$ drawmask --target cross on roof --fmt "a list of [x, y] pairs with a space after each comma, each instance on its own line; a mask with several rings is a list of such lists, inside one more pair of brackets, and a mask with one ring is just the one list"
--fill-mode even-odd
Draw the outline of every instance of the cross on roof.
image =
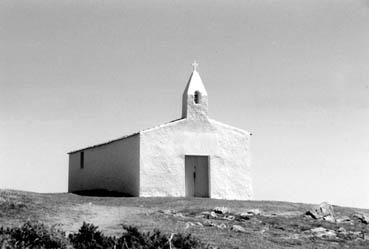
[[192, 63], [193, 69], [195, 71], [197, 71], [197, 68], [199, 64], [195, 61]]

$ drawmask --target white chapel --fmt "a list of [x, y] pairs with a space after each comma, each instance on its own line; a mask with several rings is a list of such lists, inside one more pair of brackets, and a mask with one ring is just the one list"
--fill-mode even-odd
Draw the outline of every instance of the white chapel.
[[208, 116], [208, 94], [197, 70], [197, 63], [193, 63], [193, 71], [185, 88], [182, 98], [182, 117], [176, 120], [110, 141], [85, 148], [69, 152], [69, 173], [68, 192], [76, 192], [94, 190], [100, 190], [113, 191], [132, 196], [152, 197], [159, 196], [188, 197], [200, 197], [245, 200], [252, 199], [253, 194], [250, 170], [249, 142], [251, 133], [214, 120]]

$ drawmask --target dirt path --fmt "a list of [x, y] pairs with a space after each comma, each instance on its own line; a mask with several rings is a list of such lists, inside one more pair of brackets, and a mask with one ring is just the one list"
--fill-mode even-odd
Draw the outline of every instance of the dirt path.
[[61, 224], [61, 228], [68, 233], [77, 231], [81, 226], [83, 222], [92, 223], [96, 225], [107, 234], [112, 235], [117, 235], [121, 234], [122, 230], [121, 224], [134, 225], [141, 225], [154, 222], [152, 221], [150, 213], [155, 212], [155, 209], [150, 210], [146, 208], [140, 207], [113, 206], [103, 205], [97, 205], [90, 202], [89, 203], [79, 204], [59, 208], [58, 212], [54, 215], [45, 217], [45, 222], [49, 224]]

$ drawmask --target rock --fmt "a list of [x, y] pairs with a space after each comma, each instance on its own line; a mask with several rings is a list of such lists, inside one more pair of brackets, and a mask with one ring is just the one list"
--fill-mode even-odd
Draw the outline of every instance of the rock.
[[334, 223], [335, 221], [336, 223], [336, 219], [332, 216], [326, 216], [322, 218], [324, 219], [323, 220]]
[[313, 209], [306, 212], [305, 214], [315, 219], [321, 219], [332, 222], [336, 222], [336, 221], [333, 208], [331, 205], [325, 202], [323, 202], [317, 207]]
[[210, 212], [208, 211], [204, 211], [202, 212], [197, 216], [195, 217], [198, 218], [207, 218], [207, 220], [210, 216]]
[[367, 215], [359, 213], [357, 213], [352, 216], [357, 219], [362, 223], [365, 224], [369, 224], [369, 217]]
[[227, 228], [226, 224], [222, 223], [217, 226], [217, 227], [221, 229], [223, 229]]
[[215, 226], [217, 225], [213, 222], [208, 220], [205, 220], [203, 224], [205, 226]]
[[264, 226], [259, 232], [262, 234], [270, 230], [269, 226]]
[[318, 219], [322, 218], [319, 214], [319, 213], [314, 210], [308, 210], [305, 214], [305, 215], [310, 217], [314, 219]]
[[226, 207], [216, 207], [212, 210], [216, 213], [219, 214], [225, 214], [229, 213], [229, 209]]
[[174, 210], [160, 210], [159, 212], [163, 213], [167, 215], [171, 215], [176, 213], [175, 212]]
[[360, 231], [355, 231], [357, 232], [350, 232], [350, 235], [355, 239], [363, 239], [363, 240], [365, 239], [365, 235], [364, 233]]
[[224, 217], [224, 219], [229, 220], [231, 221], [235, 219], [235, 216], [232, 215], [228, 215]]
[[258, 209], [251, 209], [247, 211], [249, 212], [247, 213], [250, 213], [254, 215], [260, 215], [261, 213], [262, 212]]
[[187, 229], [191, 227], [191, 226], [195, 226], [196, 225], [192, 222], [186, 222], [185, 227], [185, 229]]
[[181, 213], [175, 213], [174, 216], [177, 217], [184, 218], [185, 216]]
[[[305, 237], [304, 235], [296, 233], [291, 232], [289, 233], [288, 233], [284, 235], [283, 234], [283, 238], [285, 241], [292, 240], [300, 240], [304, 237]], [[314, 249], [316, 249], [315, 246]], [[289, 247], [284, 247], [287, 248]], [[305, 246], [304, 248], [306, 248]]]
[[340, 217], [336, 219], [336, 222], [339, 223], [349, 223], [353, 221], [347, 216], [342, 216], [344, 217]]
[[324, 237], [333, 238], [337, 236], [335, 235], [337, 235], [335, 231], [323, 228], [324, 227], [316, 227], [318, 228], [314, 228], [310, 230], [313, 234], [314, 236], [319, 237]]
[[262, 212], [258, 209], [251, 209], [249, 210], [248, 210], [245, 212], [240, 213], [240, 216], [243, 218], [253, 216], [262, 214], [260, 213]]
[[239, 216], [244, 219], [247, 220], [251, 219], [249, 218], [252, 216], [247, 213], [240, 213]]
[[364, 234], [364, 240], [369, 240], [369, 234], [365, 233]]
[[210, 217], [216, 219], [214, 218], [218, 218], [217, 214], [213, 211], [210, 212]]
[[319, 209], [322, 215], [325, 216], [331, 215], [334, 216], [334, 213], [333, 206], [327, 203], [328, 202], [324, 202], [319, 205]]
[[340, 228], [336, 231], [341, 234], [346, 235], [347, 233], [346, 229], [342, 227], [338, 227]]
[[200, 222], [196, 222], [195, 224], [201, 227], [203, 227], [203, 224]]
[[245, 228], [241, 227], [243, 226], [237, 225], [233, 225], [231, 229], [232, 230], [236, 232], [240, 232], [245, 233], [246, 232]]
[[322, 227], [316, 227], [318, 228], [313, 228], [312, 227], [311, 232], [316, 233], [318, 233], [326, 231], [326, 229]]

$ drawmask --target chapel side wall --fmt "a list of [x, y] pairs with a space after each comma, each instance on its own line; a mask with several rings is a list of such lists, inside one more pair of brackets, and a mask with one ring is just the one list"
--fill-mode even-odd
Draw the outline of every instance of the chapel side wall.
[[210, 192], [210, 198], [247, 200], [252, 198], [252, 191], [249, 162], [248, 149], [249, 135], [226, 126], [204, 120], [192, 120], [184, 119], [178, 122], [147, 131], [141, 132], [140, 149], [141, 158], [140, 169], [140, 196], [185, 196], [185, 155], [200, 155], [209, 156]]
[[68, 191], [71, 192], [101, 189], [111, 191], [115, 191], [135, 196], [139, 196], [139, 159], [140, 161], [139, 151], [140, 141], [139, 134], [137, 134], [111, 143], [84, 150], [84, 168], [80, 169], [80, 152], [73, 153], [69, 155], [69, 184]]
[[253, 193], [250, 162], [250, 153], [249, 149], [250, 139], [250, 135], [239, 131], [231, 127], [228, 127], [217, 122], [213, 122], [213, 125], [216, 129], [217, 144], [218, 146], [217, 152], [210, 158], [210, 177], [212, 182], [211, 187], [211, 197], [219, 199], [227, 199], [248, 200], [253, 199]]

